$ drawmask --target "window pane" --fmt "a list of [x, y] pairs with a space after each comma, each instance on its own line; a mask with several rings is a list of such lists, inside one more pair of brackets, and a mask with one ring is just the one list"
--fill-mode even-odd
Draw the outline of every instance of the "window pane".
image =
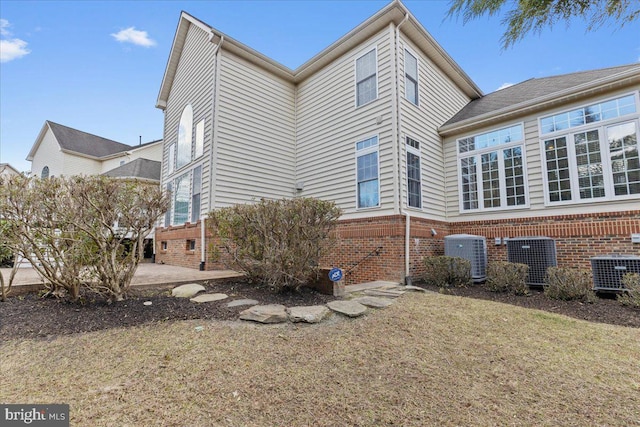
[[498, 156], [498, 152], [492, 152], [487, 154], [483, 154], [481, 157], [482, 179], [484, 201], [483, 199], [484, 208], [498, 207], [501, 205], [500, 194], [500, 190]]
[[476, 162], [476, 157], [470, 157], [461, 159], [461, 173], [462, 187], [463, 209], [466, 210], [478, 208], [477, 177]]
[[408, 198], [408, 204], [410, 207], [421, 208], [421, 184], [420, 161], [420, 157], [412, 152], [407, 152], [407, 176]]
[[357, 178], [359, 182], [377, 178], [378, 174], [378, 170], [377, 151], [369, 154], [359, 156], [357, 160]]
[[418, 79], [417, 64], [417, 60], [412, 54], [405, 50], [405, 71], [407, 75], [417, 82]]
[[507, 206], [516, 206], [525, 204], [525, 199], [520, 195], [524, 195], [524, 181], [523, 168], [517, 165], [522, 164], [522, 147], [515, 147], [513, 148], [503, 150], [504, 161], [505, 165], [505, 186], [507, 194]]
[[640, 163], [637, 131], [635, 122], [630, 122], [622, 124], [608, 127], [606, 131], [612, 167], [615, 195], [639, 194], [640, 180]]
[[167, 227], [171, 225], [171, 210], [173, 186], [171, 182], [170, 182], [166, 184], [166, 189], [169, 194], [170, 202], [169, 208], [165, 214], [164, 222], [164, 226]]
[[203, 155], [204, 145], [204, 120], [202, 120], [197, 123], [196, 127], [195, 148], [195, 152], [194, 156], [197, 158]]
[[376, 57], [376, 53], [374, 49], [356, 60], [356, 88], [357, 106], [362, 105], [375, 99], [377, 90], [376, 85], [376, 74], [377, 70]]
[[414, 104], [418, 105], [418, 91], [417, 82], [407, 77], [406, 80], [405, 84], [406, 98], [408, 100]]
[[176, 166], [178, 169], [187, 164], [191, 161], [193, 122], [193, 113], [191, 105], [187, 105], [183, 111], [180, 121], [178, 131], [177, 153]]
[[603, 165], [601, 159], [598, 131], [590, 131], [573, 135], [576, 153], [576, 162], [578, 166], [578, 186], [581, 199], [587, 199], [604, 197], [604, 184]]
[[379, 201], [378, 194], [378, 180], [376, 179], [374, 180], [358, 183], [358, 207], [360, 208], [373, 207], [378, 206]]
[[202, 178], [202, 168], [203, 167], [199, 166], [194, 169], [193, 173], [192, 186], [192, 207], [191, 222], [194, 223], [198, 221], [200, 217], [200, 202]]
[[[361, 208], [378, 206], [379, 202], [378, 167], [378, 152], [376, 151], [370, 153], [359, 155], [356, 160], [357, 178], [357, 207]], [[377, 138], [373, 138], [356, 144], [356, 147], [369, 145], [373, 146], [377, 145]]]
[[175, 144], [171, 144], [168, 151], [167, 170], [168, 174], [172, 174], [174, 170], [175, 160]]
[[179, 225], [183, 224], [188, 220], [189, 200], [190, 187], [189, 182], [189, 174], [187, 173], [176, 179], [175, 184], [174, 204], [173, 225]]

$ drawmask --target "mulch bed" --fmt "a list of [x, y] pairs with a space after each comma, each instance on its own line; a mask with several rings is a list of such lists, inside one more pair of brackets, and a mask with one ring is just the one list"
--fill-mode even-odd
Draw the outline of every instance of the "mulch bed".
[[[507, 293], [501, 293], [491, 292], [479, 284], [464, 288], [448, 288], [444, 290], [447, 294], [493, 301], [560, 314], [587, 321], [632, 327], [640, 327], [640, 308], [624, 306], [617, 301], [614, 294], [602, 294], [595, 303], [576, 301], [553, 300], [546, 297], [541, 288], [534, 288], [530, 290], [530, 295], [520, 296]], [[418, 283], [419, 286], [432, 291], [439, 292], [440, 288], [422, 283]]]
[[[6, 302], [0, 302], [0, 341], [15, 338], [52, 338], [56, 336], [138, 325], [153, 322], [160, 322], [195, 319], [212, 320], [237, 320], [239, 313], [251, 306], [225, 307], [228, 302], [239, 299], [255, 299], [261, 304], [280, 304], [288, 306], [320, 305], [335, 299], [335, 297], [321, 294], [308, 288], [303, 288], [297, 292], [275, 293], [265, 287], [257, 287], [238, 280], [228, 280], [202, 283], [208, 293], [223, 293], [228, 295], [229, 299], [205, 303], [195, 303], [186, 298], [175, 298], [170, 296], [170, 290], [145, 290], [133, 289], [125, 301], [108, 304], [104, 301], [92, 299], [96, 296], [87, 295], [83, 303], [72, 303], [63, 299], [41, 298], [33, 292], [22, 296], [9, 297]], [[143, 305], [147, 301], [153, 302], [148, 306]]]
[[[243, 306], [228, 308], [226, 304], [235, 299], [254, 299], [263, 304], [281, 304], [287, 307], [324, 304], [336, 298], [305, 288], [297, 292], [275, 293], [267, 288], [253, 286], [237, 279], [203, 284], [209, 293], [215, 292], [229, 294], [229, 299], [208, 303], [194, 303], [184, 298], [172, 298], [168, 290], [133, 290], [127, 300], [110, 304], [100, 300], [92, 300], [89, 294], [83, 303], [71, 303], [62, 299], [42, 298], [33, 293], [8, 298], [6, 302], [0, 303], [0, 340], [19, 338], [53, 339], [57, 336], [158, 322], [195, 319], [212, 320], [236, 320], [240, 311], [249, 307]], [[640, 327], [640, 309], [623, 306], [613, 298], [600, 298], [596, 303], [550, 300], [539, 290], [533, 289], [529, 296], [518, 296], [505, 293], [493, 293], [477, 285], [465, 288], [450, 288], [445, 291], [449, 294], [499, 302], [561, 314], [584, 320], [623, 326]], [[417, 283], [426, 289], [438, 292], [439, 288]], [[151, 301], [153, 305], [145, 306], [145, 301]]]

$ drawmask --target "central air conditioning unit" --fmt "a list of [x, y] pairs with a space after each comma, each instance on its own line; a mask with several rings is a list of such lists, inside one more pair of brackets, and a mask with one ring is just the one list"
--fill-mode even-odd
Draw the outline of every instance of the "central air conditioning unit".
[[636, 273], [640, 274], [640, 257], [628, 255], [609, 255], [607, 256], [600, 256], [591, 258], [591, 263], [593, 275], [594, 286], [594, 290], [599, 291], [621, 291], [625, 289], [621, 282], [624, 275], [628, 273]]
[[471, 277], [474, 282], [483, 282], [486, 278], [487, 252], [486, 237], [466, 234], [456, 234], [450, 235], [444, 237], [445, 255], [447, 256], [464, 258], [471, 262]]
[[547, 268], [557, 266], [556, 251], [555, 241], [548, 237], [518, 237], [516, 238], [510, 238], [507, 242], [507, 253], [509, 262], [525, 264], [529, 266], [529, 270], [527, 280], [527, 285], [540, 286], [544, 286]]

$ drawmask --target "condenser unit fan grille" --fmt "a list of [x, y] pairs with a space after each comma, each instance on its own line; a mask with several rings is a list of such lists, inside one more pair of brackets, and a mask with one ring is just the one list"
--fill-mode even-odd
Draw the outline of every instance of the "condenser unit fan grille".
[[512, 238], [507, 241], [508, 262], [512, 262], [525, 264], [529, 266], [529, 271], [527, 281], [528, 285], [543, 286], [547, 268], [557, 266], [555, 241], [547, 237], [535, 237], [533, 238]]
[[632, 273], [640, 273], [640, 257], [632, 256], [610, 255], [612, 256], [603, 256], [591, 258], [594, 286], [594, 290], [605, 291], [618, 291], [623, 290], [622, 279], [625, 274]]
[[471, 262], [471, 275], [474, 282], [479, 282], [486, 279], [487, 250], [486, 247], [486, 238], [482, 236], [463, 234], [457, 234], [444, 237], [445, 247], [445, 255], [448, 256], [464, 258]]

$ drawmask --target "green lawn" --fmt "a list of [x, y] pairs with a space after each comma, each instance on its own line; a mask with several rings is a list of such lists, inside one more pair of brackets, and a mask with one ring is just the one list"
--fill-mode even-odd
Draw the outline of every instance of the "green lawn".
[[50, 341], [14, 340], [3, 343], [0, 349], [2, 382], [0, 401], [7, 403], [70, 403], [72, 425], [85, 426], [464, 426], [516, 425], [529, 426], [640, 426], [640, 329], [589, 323], [557, 315], [495, 303], [435, 294], [404, 295], [395, 305], [355, 320], [338, 318], [319, 325], [261, 326], [247, 323], [187, 321], [61, 337]]

